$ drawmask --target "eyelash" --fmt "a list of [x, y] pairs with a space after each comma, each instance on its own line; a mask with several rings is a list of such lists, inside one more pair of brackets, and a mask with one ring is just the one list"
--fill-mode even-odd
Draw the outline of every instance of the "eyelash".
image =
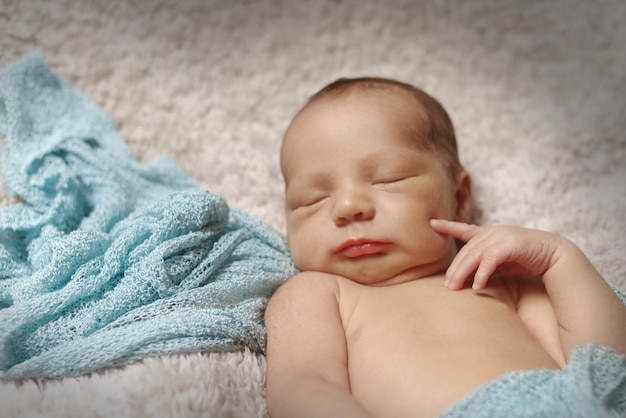
[[293, 210], [294, 210], [302, 208], [309, 208], [317, 204], [326, 198], [326, 196], [321, 196], [317, 197], [308, 199], [301, 199], [295, 203], [293, 205]]
[[399, 178], [386, 179], [382, 180], [378, 180], [373, 183], [376, 186], [380, 186], [384, 187], [387, 186], [391, 186], [399, 183], [410, 178], [411, 177], [397, 177]]
[[325, 199], [327, 197], [315, 197], [317, 198], [310, 199], [300, 206], [306, 207], [310, 207], [315, 205]]
[[[315, 197], [307, 199], [300, 199], [295, 203], [293, 205], [293, 209], [306, 208], [312, 207], [326, 199], [329, 196], [325, 195], [320, 195]], [[400, 177], [387, 179], [376, 180], [372, 182], [372, 185], [376, 187], [383, 188], [391, 187], [411, 178], [415, 176], [404, 176]]]

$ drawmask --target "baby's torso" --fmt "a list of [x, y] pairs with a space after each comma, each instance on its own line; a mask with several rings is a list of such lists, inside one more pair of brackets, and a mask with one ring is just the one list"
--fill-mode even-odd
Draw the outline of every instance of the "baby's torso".
[[453, 403], [481, 384], [514, 370], [559, 367], [528, 332], [516, 312], [513, 297], [502, 280], [494, 279], [486, 290], [476, 292], [470, 288], [454, 292], [443, 287], [441, 278], [435, 277], [389, 287], [366, 287], [347, 280], [339, 279], [339, 306], [347, 341], [351, 391], [374, 415], [388, 417], [407, 417], [436, 416]]

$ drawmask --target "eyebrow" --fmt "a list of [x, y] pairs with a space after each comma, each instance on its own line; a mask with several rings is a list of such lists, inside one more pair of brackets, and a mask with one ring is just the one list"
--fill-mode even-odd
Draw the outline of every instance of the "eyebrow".
[[[366, 169], [370, 169], [381, 163], [381, 158], [380, 154], [376, 153], [372, 153], [368, 155], [359, 160], [359, 165]], [[389, 156], [391, 155], [386, 154], [382, 162], [384, 163], [391, 162], [395, 160], [396, 155]], [[401, 153], [395, 153], [399, 155]]]
[[326, 173], [320, 172], [312, 172], [307, 174], [308, 173], [301, 174], [294, 178], [289, 179], [286, 182], [286, 187], [293, 186], [292, 182], [298, 187], [322, 187], [330, 183], [330, 175]]
[[[381, 161], [381, 154], [374, 152], [366, 155], [358, 160], [357, 164], [365, 171], [371, 170], [382, 164], [384, 165], [397, 163], [399, 157], [403, 157], [407, 155], [406, 151], [395, 151], [384, 155], [384, 157]], [[307, 186], [314, 187], [323, 187], [329, 184], [331, 175], [323, 172], [312, 172], [308, 173], [300, 173], [296, 178], [295, 184], [299, 187], [303, 187]], [[421, 154], [417, 149], [415, 153], [416, 160], [411, 163], [415, 164], [420, 164], [423, 162]], [[288, 188], [294, 181], [294, 176], [285, 183]]]
[[[377, 153], [372, 153], [366, 156], [359, 160], [359, 164], [366, 169], [370, 169], [383, 164], [383, 165], [397, 163], [400, 159], [407, 157], [407, 153], [406, 149], [401, 151], [389, 151], [382, 156]], [[424, 156], [416, 149], [415, 152], [411, 152], [412, 156], [410, 156], [416, 160], [411, 162], [418, 164], [422, 162]]]

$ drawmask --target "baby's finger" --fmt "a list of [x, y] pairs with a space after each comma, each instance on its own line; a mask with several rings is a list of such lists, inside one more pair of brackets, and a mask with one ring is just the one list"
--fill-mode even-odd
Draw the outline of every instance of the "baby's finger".
[[452, 289], [459, 289], [463, 287], [464, 282], [473, 276], [474, 282], [474, 288], [478, 287], [482, 289], [491, 275], [497, 267], [500, 257], [497, 239], [491, 234], [484, 234], [474, 238], [460, 250], [453, 260], [446, 273], [446, 282], [443, 284]]
[[431, 219], [430, 223], [432, 228], [438, 233], [448, 235], [461, 240], [467, 242], [481, 232], [482, 228], [478, 226], [459, 222], [440, 219]]
[[482, 289], [486, 286], [489, 279], [494, 273], [499, 265], [498, 256], [497, 254], [487, 253], [481, 260], [480, 264], [475, 273], [473, 282], [472, 287], [474, 290], [478, 290]]
[[466, 281], [476, 272], [480, 265], [481, 259], [480, 250], [474, 246], [466, 246], [456, 255], [446, 272], [446, 280], [444, 283], [445, 286], [453, 290], [461, 289]]

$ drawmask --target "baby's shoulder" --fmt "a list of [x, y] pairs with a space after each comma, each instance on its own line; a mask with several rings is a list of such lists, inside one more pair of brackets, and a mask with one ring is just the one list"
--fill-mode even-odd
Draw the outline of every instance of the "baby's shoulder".
[[291, 300], [297, 300], [302, 299], [313, 300], [326, 297], [331, 295], [337, 298], [340, 292], [340, 285], [341, 277], [327, 273], [311, 271], [305, 271], [293, 276], [280, 286], [273, 296], [272, 300], [287, 298]]
[[289, 278], [280, 288], [305, 288], [309, 289], [314, 288], [322, 288], [335, 287], [339, 286], [339, 282], [342, 278], [339, 276], [327, 273], [314, 271], [303, 271]]
[[313, 272], [303, 272], [292, 277], [282, 284], [270, 299], [265, 310], [265, 321], [268, 326], [294, 321], [302, 323], [309, 321], [316, 321], [320, 323], [328, 323], [338, 319], [340, 300], [339, 277], [325, 273]]

